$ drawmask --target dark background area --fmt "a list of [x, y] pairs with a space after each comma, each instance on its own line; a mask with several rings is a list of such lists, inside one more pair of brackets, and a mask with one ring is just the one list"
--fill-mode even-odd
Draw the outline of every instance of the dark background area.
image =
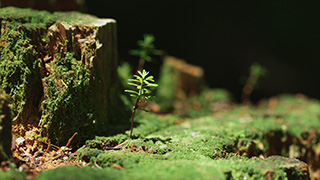
[[[260, 82], [260, 87], [253, 94], [254, 100], [283, 93], [302, 93], [315, 98], [320, 98], [319, 74], [320, 60], [320, 31], [319, 20], [320, 14], [319, 7], [320, 3], [316, 1], [284, 0], [254, 1], [206, 0], [189, 2], [183, 1], [156, 1], [144, 0], [128, 1], [120, 0], [114, 1], [92, 0], [86, 2], [88, 13], [104, 18], [108, 17], [116, 19], [118, 23], [119, 56], [122, 61], [137, 61], [137, 59], [128, 55], [128, 49], [137, 48], [136, 41], [142, 38], [144, 33], [152, 33], [156, 38], [155, 46], [159, 49], [165, 50], [171, 55], [184, 59], [190, 63], [198, 65], [204, 68], [207, 82], [212, 87], [219, 87], [228, 89], [239, 100], [243, 85], [239, 81], [240, 77], [247, 75], [250, 65], [254, 62], [258, 62], [268, 69], [268, 76]], [[153, 64], [150, 68], [158, 69], [159, 64]]]
[[[72, 0], [56, 0], [52, 1], [36, 0], [0, 0], [2, 6], [11, 5], [41, 9], [47, 6], [49, 10], [80, 10], [104, 18], [114, 18], [118, 25], [118, 47], [120, 61], [127, 61], [136, 66], [138, 58], [129, 55], [128, 50], [137, 48], [136, 41], [142, 38], [144, 33], [152, 33], [156, 38], [156, 47], [165, 51], [169, 54], [185, 60], [189, 63], [203, 67], [208, 85], [213, 88], [225, 88], [232, 92], [235, 98], [239, 101], [243, 85], [240, 82], [240, 78], [248, 75], [249, 66], [254, 62], [258, 62], [268, 69], [268, 76], [261, 81], [260, 86], [252, 95], [255, 100], [283, 93], [302, 93], [312, 97], [320, 99], [319, 69], [320, 65], [320, 27], [319, 23], [320, 13], [319, 9], [320, 1], [282, 0], [261, 0], [257, 1], [231, 0], [203, 0], [199, 1], [165, 0], [160, 1], [144, 0], [86, 0], [85, 5], [79, 6], [80, 1]], [[159, 70], [161, 62], [153, 64], [147, 64], [146, 68], [156, 75]], [[39, 6], [46, 1], [47, 5]]]

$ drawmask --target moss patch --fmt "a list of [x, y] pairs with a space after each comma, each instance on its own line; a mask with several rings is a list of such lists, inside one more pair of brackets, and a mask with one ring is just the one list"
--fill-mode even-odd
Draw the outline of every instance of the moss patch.
[[[132, 132], [138, 132], [130, 145], [119, 151], [103, 151], [95, 149], [103, 147], [103, 143], [112, 145], [106, 142], [117, 142], [113, 146], [123, 141], [127, 135], [104, 138], [100, 137], [88, 142], [96, 142], [95, 146], [88, 144], [87, 148], [80, 150], [79, 158], [103, 168], [109, 172], [117, 172], [120, 179], [149, 179], [155, 177], [159, 179], [182, 179], [186, 177], [201, 177], [201, 179], [277, 179], [297, 179], [309, 176], [308, 167], [305, 163], [293, 158], [298, 158], [308, 163], [313, 168], [317, 169], [316, 161], [312, 159], [309, 152], [317, 153], [316, 149], [319, 135], [314, 129], [319, 128], [318, 117], [319, 102], [305, 97], [284, 95], [277, 97], [277, 104], [271, 107], [273, 102], [262, 103], [257, 107], [251, 107], [231, 104], [229, 108], [205, 114], [200, 111], [193, 111], [198, 114], [198, 118], [184, 118], [189, 116], [178, 116], [174, 115], [163, 117], [141, 113], [139, 119], [139, 125]], [[161, 122], [161, 119], [171, 123], [154, 128], [152, 124]], [[213, 106], [226, 100], [222, 99], [213, 103]], [[286, 109], [299, 109], [299, 111], [290, 111]], [[291, 158], [286, 158], [272, 155], [281, 155]], [[196, 100], [202, 99], [200, 95]], [[304, 120], [308, 121], [303, 125]], [[300, 125], [300, 128], [293, 128]], [[308, 112], [308, 114], [301, 113]]]
[[58, 168], [54, 170], [48, 170], [42, 173], [38, 176], [37, 176], [36, 180], [57, 180], [55, 179], [64, 180], [88, 180], [117, 179], [117, 175], [116, 174], [106, 173], [105, 172], [98, 169], [96, 169], [88, 167], [84, 168], [80, 168], [76, 166], [63, 166], [65, 167]]
[[13, 170], [6, 171], [0, 170], [0, 179], [7, 180], [24, 180], [26, 179], [26, 175], [25, 173], [20, 171], [17, 169], [11, 169]]
[[[96, 168], [82, 168], [65, 166], [54, 170], [49, 170], [42, 173], [37, 179], [47, 179], [60, 177], [58, 174], [64, 175], [62, 179], [69, 179], [74, 177], [77, 179], [90, 179], [91, 176], [100, 179], [108, 178], [125, 179], [182, 179], [263, 179], [302, 179], [306, 177], [305, 171], [299, 168], [300, 166], [307, 167], [306, 164], [299, 161], [281, 157], [271, 157], [265, 160], [251, 159], [243, 157], [234, 157], [226, 159], [212, 160], [199, 159], [187, 160], [183, 159], [177, 160], [173, 160], [159, 159], [159, 156], [151, 155], [140, 153], [108, 152], [100, 154], [100, 159], [108, 160], [105, 167], [100, 170]], [[100, 175], [98, 176], [94, 175], [92, 176], [93, 173]], [[95, 160], [99, 163], [102, 160]]]

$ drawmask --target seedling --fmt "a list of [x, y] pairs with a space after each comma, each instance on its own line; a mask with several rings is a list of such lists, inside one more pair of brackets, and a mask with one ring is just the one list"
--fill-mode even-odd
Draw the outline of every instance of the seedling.
[[159, 50], [156, 49], [153, 43], [155, 40], [154, 36], [151, 34], [145, 34], [143, 40], [139, 40], [138, 39], [137, 44], [140, 48], [140, 49], [129, 50], [129, 54], [140, 57], [139, 58], [139, 61], [137, 69], [137, 71], [141, 71], [143, 69], [145, 61], [150, 62], [152, 61], [152, 55], [159, 55]]
[[133, 127], [133, 123], [136, 110], [138, 108], [146, 111], [145, 109], [139, 106], [140, 101], [141, 102], [145, 102], [149, 100], [153, 97], [151, 94], [151, 90], [150, 88], [159, 86], [155, 83], [154, 82], [153, 76], [148, 76], [148, 74], [150, 73], [143, 69], [141, 73], [141, 71], [138, 71], [138, 75], [132, 75], [135, 77], [132, 79], [128, 79], [128, 84], [135, 87], [135, 90], [126, 90], [124, 91], [130, 93], [130, 97], [131, 96], [135, 98], [135, 103], [132, 110], [131, 122], [131, 126], [130, 130], [129, 139], [131, 139]]
[[243, 86], [242, 95], [242, 102], [246, 104], [249, 104], [250, 102], [250, 96], [253, 90], [257, 87], [258, 81], [260, 78], [265, 76], [267, 72], [265, 68], [266, 67], [264, 67], [258, 63], [253, 63], [250, 68], [250, 71], [249, 76], [244, 87]]

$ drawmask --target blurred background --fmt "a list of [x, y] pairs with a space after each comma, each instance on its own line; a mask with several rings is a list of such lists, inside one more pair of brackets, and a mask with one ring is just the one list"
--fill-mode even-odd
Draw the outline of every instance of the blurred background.
[[[251, 95], [254, 100], [283, 93], [302, 93], [311, 97], [320, 99], [320, 85], [319, 81], [320, 73], [320, 29], [319, 20], [320, 14], [319, 7], [320, 1], [282, 0], [266, 0], [258, 1], [206, 0], [189, 2], [180, 0], [164, 0], [160, 1], [140, 0], [131, 1], [127, 0], [11, 0], [0, 0], [1, 7], [8, 6], [30, 7], [36, 9], [45, 9], [51, 11], [57, 11], [76, 10], [95, 15], [102, 18], [114, 18], [118, 24], [118, 48], [120, 61], [129, 61], [135, 67], [138, 62], [137, 58], [129, 55], [128, 50], [137, 48], [136, 42], [146, 33], [152, 33], [156, 39], [155, 44], [157, 48], [163, 50], [169, 54], [185, 60], [189, 63], [201, 66], [204, 70], [207, 83], [211, 88], [226, 88], [233, 94], [236, 100], [240, 100], [243, 85], [240, 81], [241, 77], [248, 76], [249, 67], [254, 62], [258, 62], [266, 68], [268, 72], [267, 76], [260, 83], [260, 87]], [[145, 66], [148, 70], [158, 72], [162, 61]]]

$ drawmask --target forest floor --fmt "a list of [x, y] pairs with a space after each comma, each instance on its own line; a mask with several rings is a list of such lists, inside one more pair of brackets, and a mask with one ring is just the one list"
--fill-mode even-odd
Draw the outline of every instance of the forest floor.
[[[169, 114], [163, 115], [140, 112], [135, 119], [137, 124], [133, 130], [133, 138], [128, 141], [128, 132], [107, 137], [98, 137], [87, 141], [85, 145], [76, 150], [69, 150], [67, 146], [57, 147], [53, 145], [43, 144], [44, 148], [40, 149], [29, 144], [34, 144], [35, 139], [15, 139], [16, 146], [13, 154], [16, 160], [16, 164], [8, 163], [1, 163], [0, 179], [120, 179], [287, 179], [305, 178], [320, 179], [320, 135], [318, 131], [320, 127], [320, 103], [316, 100], [311, 99], [301, 95], [283, 95], [262, 101], [256, 106], [251, 106], [235, 104], [223, 98], [216, 98], [220, 91], [212, 90], [204, 93], [188, 102], [183, 114]], [[111, 148], [126, 141], [125, 145], [120, 148]]]

